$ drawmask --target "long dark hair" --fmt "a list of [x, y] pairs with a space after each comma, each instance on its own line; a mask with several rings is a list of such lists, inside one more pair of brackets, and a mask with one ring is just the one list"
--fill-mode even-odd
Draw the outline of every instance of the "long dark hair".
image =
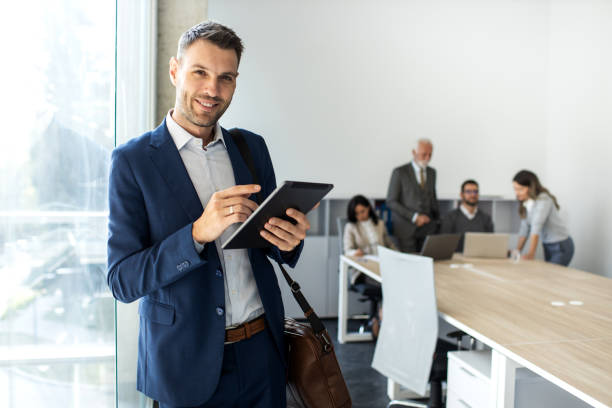
[[355, 223], [357, 222], [355, 209], [357, 205], [361, 205], [367, 207], [369, 211], [369, 216], [375, 225], [378, 223], [378, 217], [372, 207], [368, 199], [362, 195], [355, 195], [349, 202], [347, 209], [347, 215], [349, 222]]
[[[528, 187], [528, 196], [535, 200], [541, 193], [545, 193], [552, 199], [555, 206], [559, 211], [560, 207], [556, 198], [549, 190], [542, 186], [536, 174], [528, 170], [521, 170], [514, 176], [513, 181], [522, 186]], [[526, 209], [522, 201], [519, 210], [519, 214], [521, 218], [526, 218]]]

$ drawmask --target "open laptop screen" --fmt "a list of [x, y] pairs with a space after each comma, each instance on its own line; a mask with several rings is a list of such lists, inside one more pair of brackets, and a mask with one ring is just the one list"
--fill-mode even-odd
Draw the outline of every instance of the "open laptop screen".
[[420, 255], [430, 257], [436, 260], [442, 260], [451, 259], [460, 239], [461, 234], [439, 234], [435, 235], [429, 235], [427, 236]]

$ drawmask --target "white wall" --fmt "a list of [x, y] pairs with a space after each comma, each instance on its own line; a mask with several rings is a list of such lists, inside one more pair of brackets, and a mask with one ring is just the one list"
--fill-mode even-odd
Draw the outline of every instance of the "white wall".
[[456, 196], [461, 182], [467, 178], [478, 178], [484, 194], [510, 195], [512, 175], [523, 166], [543, 172], [546, 125], [546, 92], [547, 2], [542, 0], [390, 1], [341, 0], [291, 1], [234, 1], [210, 0], [208, 17], [235, 28], [247, 44], [234, 101], [222, 122], [225, 127], [240, 126], [261, 132], [267, 139], [279, 179], [316, 180], [335, 183], [331, 197], [349, 197], [359, 192], [374, 197], [385, 197], [391, 170], [411, 159], [411, 150], [417, 137], [430, 137], [435, 143], [433, 166], [438, 169], [438, 192], [440, 196]]
[[438, 170], [438, 195], [455, 196], [460, 182], [469, 176], [480, 180], [482, 193], [512, 196], [510, 179], [519, 168], [533, 169], [558, 198], [576, 244], [576, 254], [572, 266], [612, 277], [612, 200], [608, 164], [612, 149], [612, 2], [605, 0], [466, 0], [358, 1], [340, 0], [286, 1], [260, 0], [255, 8], [246, 0], [209, 0], [209, 17], [234, 27], [247, 43], [235, 100], [223, 121], [224, 126], [242, 126], [262, 133], [268, 141], [279, 179], [305, 179], [335, 182], [334, 197], [347, 197], [357, 192], [379, 197], [385, 196], [390, 169], [408, 160], [412, 144], [417, 137], [431, 137], [435, 144], [433, 164]]
[[578, 268], [612, 276], [612, 190], [611, 181], [612, 170], [612, 2], [605, 0], [586, 0], [582, 1], [552, 1], [550, 11], [550, 60], [549, 71], [547, 159], [545, 184], [556, 194], [569, 221], [569, 227], [576, 243], [576, 254], [572, 265]]

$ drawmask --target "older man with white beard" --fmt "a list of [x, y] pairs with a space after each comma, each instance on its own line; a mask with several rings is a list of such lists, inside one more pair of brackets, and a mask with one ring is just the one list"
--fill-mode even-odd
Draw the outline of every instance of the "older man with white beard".
[[395, 168], [392, 173], [387, 195], [387, 205], [391, 210], [392, 214], [393, 232], [397, 239], [400, 250], [404, 252], [416, 252], [420, 251], [427, 235], [433, 234], [437, 232], [439, 220], [439, 210], [436, 192], [436, 172], [434, 168], [428, 166], [432, 156], [433, 148], [432, 142], [427, 139], [419, 139], [416, 146], [412, 151], [413, 160], [405, 165]]

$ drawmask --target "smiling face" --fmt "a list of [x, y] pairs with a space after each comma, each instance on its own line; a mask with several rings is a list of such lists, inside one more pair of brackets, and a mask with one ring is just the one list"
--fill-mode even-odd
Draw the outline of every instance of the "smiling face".
[[201, 39], [191, 44], [182, 55], [179, 60], [173, 57], [170, 61], [170, 78], [176, 89], [176, 97], [173, 117], [177, 123], [194, 135], [200, 137], [209, 135], [219, 119], [230, 105], [236, 86], [238, 59], [236, 52], [232, 49], [223, 49], [209, 41]]

